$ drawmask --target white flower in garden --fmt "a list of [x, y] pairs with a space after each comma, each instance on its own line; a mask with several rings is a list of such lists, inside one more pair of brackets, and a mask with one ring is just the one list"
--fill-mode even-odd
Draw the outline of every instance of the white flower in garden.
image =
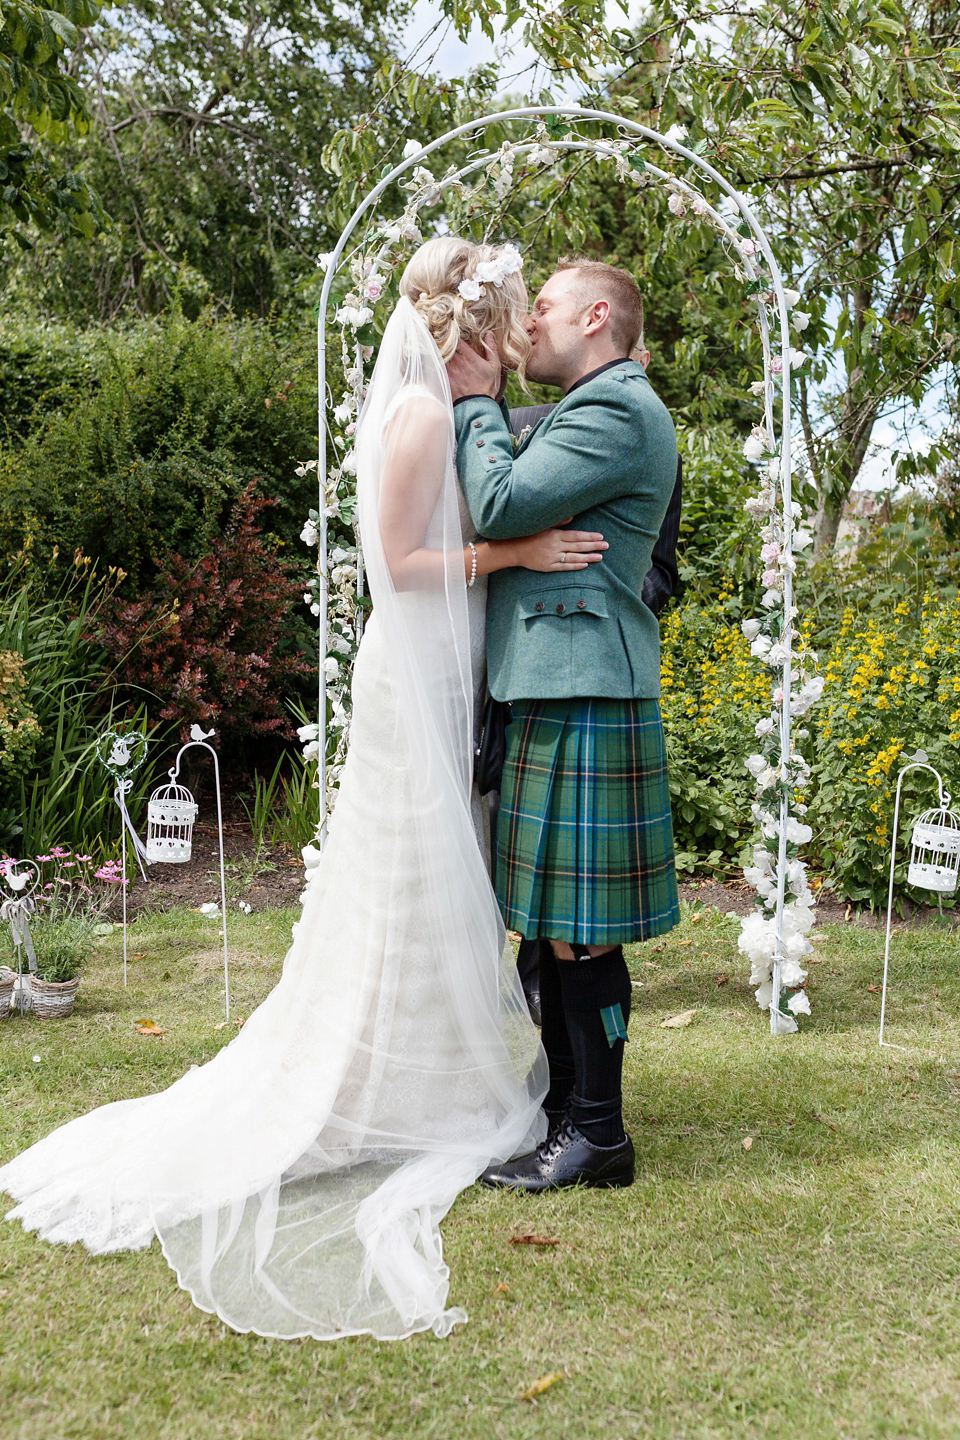
[[771, 512], [774, 507], [775, 500], [771, 490], [764, 490], [757, 495], [749, 498], [744, 502], [744, 509], [753, 517], [758, 519]]
[[338, 423], [343, 424], [347, 422], [353, 414], [353, 406], [351, 402], [345, 400], [334, 409], [334, 418]]
[[773, 643], [770, 637], [761, 634], [756, 636], [752, 643], [750, 652], [753, 657], [757, 659], [765, 659], [769, 652]]
[[331, 578], [335, 586], [339, 586], [356, 580], [357, 576], [357, 571], [355, 566], [341, 564], [334, 567], [331, 573]]
[[340, 467], [341, 472], [346, 474], [355, 475], [357, 468], [357, 460], [354, 452], [350, 451], [344, 458]]
[[779, 1010], [775, 1012], [771, 1011], [772, 1023], [772, 1032], [776, 1034], [786, 1034], [797, 1033], [798, 1027], [795, 1019]]
[[668, 208], [672, 214], [678, 217], [684, 216], [686, 212], [686, 207], [682, 196], [674, 192], [670, 194], [668, 201]]
[[692, 208], [695, 215], [702, 216], [706, 214], [708, 210], [708, 206], [706, 202], [701, 196], [698, 195], [693, 198]]
[[788, 309], [792, 309], [801, 300], [801, 293], [791, 289], [784, 289], [784, 296]]
[[745, 768], [749, 771], [750, 774], [756, 777], [767, 767], [767, 760], [762, 754], [753, 754], [746, 757], [744, 761]]
[[320, 615], [321, 608], [319, 604], [315, 602], [310, 605], [310, 611], [313, 616], [316, 617]]
[[806, 548], [812, 543], [813, 537], [810, 531], [802, 527], [797, 529], [793, 532], [792, 543], [794, 551], [801, 551]]
[[336, 323], [357, 330], [369, 322], [373, 317], [373, 311], [366, 306], [344, 305], [336, 313]]
[[765, 427], [755, 425], [743, 446], [743, 455], [749, 461], [759, 461], [767, 455], [771, 448], [770, 438]]
[[311, 723], [297, 728], [298, 738], [302, 745], [319, 737], [319, 725], [315, 723]]
[[315, 523], [309, 519], [304, 523], [304, 525], [299, 538], [307, 545], [311, 547], [317, 545], [319, 537]]
[[764, 608], [771, 609], [778, 608], [782, 603], [783, 596], [779, 590], [771, 588], [765, 591], [761, 598], [761, 602]]
[[331, 551], [330, 556], [331, 563], [335, 565], [340, 564], [346, 560], [351, 559], [356, 552], [350, 551], [338, 546]]
[[388, 241], [392, 243], [398, 243], [402, 238], [402, 227], [396, 223], [392, 223], [383, 227], [381, 232]]
[[792, 369], [797, 369], [803, 366], [807, 361], [809, 357], [802, 351], [791, 348], [790, 353], [790, 364]]
[[824, 677], [816, 676], [804, 680], [800, 688], [793, 696], [791, 702], [792, 712], [797, 718], [801, 718], [808, 713], [812, 706], [818, 702], [822, 695], [825, 683]]
[[781, 356], [772, 356], [769, 363], [769, 367], [771, 374], [778, 375], [782, 373], [783, 369], [783, 362]]
[[309, 872], [317, 867], [320, 863], [322, 856], [322, 851], [311, 843], [302, 848], [301, 853], [305, 869]]
[[742, 632], [746, 639], [752, 642], [761, 631], [761, 621], [754, 619], [747, 619], [742, 622], [741, 627]]
[[302, 751], [304, 761], [309, 763], [317, 759], [320, 753], [320, 746], [318, 740], [307, 742]]
[[746, 257], [753, 257], [756, 253], [757, 248], [755, 243], [749, 239], [744, 239], [738, 242], [741, 254]]
[[764, 378], [751, 383], [749, 387], [751, 394], [758, 397], [765, 395], [767, 381]]
[[677, 144], [683, 144], [687, 137], [687, 130], [681, 125], [675, 122], [665, 133], [664, 138]]
[[766, 656], [766, 663], [772, 666], [780, 666], [786, 663], [791, 654], [789, 647], [785, 645], [782, 641], [778, 641], [776, 644], [772, 645]]
[[403, 150], [403, 158], [408, 159], [419, 153], [424, 147], [420, 141], [413, 139], [409, 139], [405, 144]]
[[333, 683], [339, 678], [339, 665], [336, 659], [331, 657], [327, 657], [324, 662], [324, 673], [325, 679], [328, 684]]
[[[542, 165], [547, 166], [553, 165], [557, 159], [557, 155], [555, 151], [544, 145], [536, 147], [529, 153], [528, 161], [531, 165], [536, 166]], [[624, 165], [622, 158], [619, 158], [619, 164]]]
[[781, 968], [781, 981], [784, 986], [792, 987], [801, 985], [807, 977], [807, 973], [800, 965], [796, 959], [784, 959]]
[[798, 331], [802, 331], [806, 329], [809, 324], [811, 317], [810, 313], [799, 311], [793, 311], [791, 318], [791, 322]]
[[478, 280], [468, 278], [460, 282], [458, 286], [458, 292], [464, 300], [469, 303], [477, 301], [482, 297], [482, 287]]
[[812, 838], [812, 828], [808, 825], [804, 824], [792, 817], [788, 817], [786, 831], [787, 842], [800, 846], [808, 844]]
[[310, 604], [312, 601], [312, 592], [303, 592], [303, 600], [305, 604]]
[[811, 1012], [810, 1001], [805, 991], [799, 991], [788, 999], [788, 1007], [794, 1015], [803, 1014], [809, 1015]]
[[777, 728], [777, 723], [771, 716], [758, 721], [755, 729], [755, 733], [758, 738], [765, 738], [774, 733]]
[[414, 218], [410, 216], [406, 215], [401, 218], [400, 227], [400, 238], [411, 243], [418, 243], [422, 238], [420, 230]]

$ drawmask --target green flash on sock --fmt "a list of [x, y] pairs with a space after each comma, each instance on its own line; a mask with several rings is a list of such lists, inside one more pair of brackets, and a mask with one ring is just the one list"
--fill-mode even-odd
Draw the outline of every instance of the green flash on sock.
[[627, 1031], [620, 1002], [600, 1009], [600, 1014], [608, 1044], [612, 1048], [618, 1040], [628, 1041]]

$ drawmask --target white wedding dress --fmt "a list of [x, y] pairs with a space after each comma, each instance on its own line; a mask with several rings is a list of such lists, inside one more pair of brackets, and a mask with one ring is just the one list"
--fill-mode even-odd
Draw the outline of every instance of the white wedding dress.
[[[442, 1336], [467, 1314], [447, 1305], [449, 1273], [443, 1261], [439, 1225], [456, 1197], [490, 1163], [531, 1147], [542, 1136], [546, 1065], [525, 1006], [477, 839], [470, 799], [474, 675], [482, 662], [483, 594], [464, 585], [450, 395], [438, 350], [408, 301], [402, 299], [389, 322], [358, 430], [358, 490], [361, 528], [374, 608], [354, 667], [351, 741], [328, 843], [311, 880], [279, 983], [224, 1051], [161, 1093], [108, 1105], [70, 1122], [0, 1168], [0, 1187], [18, 1202], [10, 1215], [51, 1242], [81, 1242], [94, 1253], [143, 1248], [155, 1237], [193, 1302], [236, 1329], [276, 1337], [332, 1338], [361, 1332], [392, 1339], [430, 1328]], [[393, 447], [411, 439], [405, 418], [426, 406], [443, 406], [447, 424], [441, 464], [427, 457], [424, 553], [434, 566], [422, 588], [396, 592], [386, 560], [382, 487]]]

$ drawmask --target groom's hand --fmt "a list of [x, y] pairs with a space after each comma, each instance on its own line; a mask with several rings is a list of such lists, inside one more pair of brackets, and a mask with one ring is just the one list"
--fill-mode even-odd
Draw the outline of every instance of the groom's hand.
[[501, 375], [502, 368], [493, 335], [488, 333], [483, 338], [484, 354], [480, 355], [462, 339], [446, 367], [453, 400], [475, 395], [486, 395], [499, 400], [502, 394]]

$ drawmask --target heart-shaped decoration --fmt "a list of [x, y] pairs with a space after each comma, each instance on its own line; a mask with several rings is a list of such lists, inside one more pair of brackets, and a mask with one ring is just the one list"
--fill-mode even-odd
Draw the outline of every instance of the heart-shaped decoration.
[[8, 859], [0, 861], [0, 899], [21, 899], [32, 894], [40, 882], [40, 867], [31, 860], [19, 861]]
[[146, 758], [148, 747], [147, 739], [141, 732], [131, 731], [120, 733], [116, 731], [107, 731], [99, 738], [96, 749], [99, 760], [109, 772], [115, 776], [132, 775], [143, 763]]

